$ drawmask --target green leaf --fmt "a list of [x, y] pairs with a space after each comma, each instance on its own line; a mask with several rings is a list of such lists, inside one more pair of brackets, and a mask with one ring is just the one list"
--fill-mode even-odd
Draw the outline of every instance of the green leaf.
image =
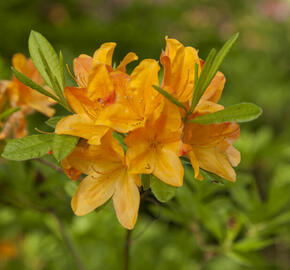
[[183, 109], [187, 112], [187, 108], [181, 103], [166, 91], [159, 87], [155, 85], [152, 85], [154, 88], [156, 90], [171, 102], [179, 107]]
[[149, 174], [142, 174], [141, 176], [141, 180], [142, 186], [144, 191], [148, 190], [150, 187], [150, 183], [151, 175]]
[[58, 161], [60, 161], [70, 154], [75, 147], [79, 139], [80, 138], [68, 135], [61, 135], [55, 134], [52, 145], [53, 155], [56, 159]]
[[12, 70], [15, 76], [20, 82], [29, 87], [39, 92], [44, 95], [49, 97], [58, 102], [59, 102], [58, 98], [46, 90], [44, 88], [33, 81], [25, 75], [14, 68], [12, 66]]
[[223, 46], [218, 53], [215, 58], [210, 69], [208, 79], [206, 82], [205, 86], [207, 89], [207, 85], [208, 86], [215, 75], [223, 61], [238, 38], [239, 37], [239, 33], [237, 33], [230, 37], [230, 38]]
[[204, 178], [206, 180], [217, 183], [222, 184], [224, 184], [225, 181], [226, 180], [217, 175], [207, 171], [200, 169], [200, 172]]
[[214, 49], [212, 49], [207, 57], [201, 72], [200, 76], [196, 82], [195, 80], [193, 95], [191, 103], [190, 112], [193, 112], [194, 109], [198, 103], [205, 90], [206, 90], [205, 86], [207, 79], [208, 81], [209, 72], [215, 56], [216, 52], [216, 50]]
[[247, 252], [259, 250], [264, 249], [265, 247], [270, 245], [274, 243], [274, 240], [272, 239], [261, 239], [257, 237], [253, 237], [251, 238], [247, 238], [237, 242], [237, 243], [234, 244], [233, 249], [233, 250], [241, 252]]
[[[63, 86], [62, 80], [62, 76], [61, 65], [57, 55], [53, 47], [44, 36], [39, 33], [35, 31], [31, 31], [28, 42], [29, 47], [29, 51], [34, 64], [42, 77], [43, 77], [48, 86], [55, 90], [53, 82], [54, 78], [52, 78], [51, 74], [48, 74], [50, 71], [55, 77], [60, 86]], [[43, 61], [43, 57], [47, 64], [49, 71], [47, 70]]]
[[48, 153], [52, 147], [52, 143], [54, 136], [53, 134], [42, 134], [38, 135], [34, 135], [28, 136], [18, 139], [9, 140], [1, 156], [10, 160], [20, 161], [37, 158], [41, 157]]
[[16, 108], [10, 108], [5, 111], [4, 112], [0, 114], [0, 120], [4, 119], [8, 117], [14, 113], [20, 110], [22, 108], [18, 107], [14, 107]]
[[62, 86], [64, 89], [65, 85], [65, 81], [64, 68], [64, 64], [63, 55], [61, 51], [60, 50], [59, 56], [60, 68], [62, 80]]
[[150, 184], [151, 189], [156, 198], [161, 202], [166, 202], [173, 198], [175, 196], [177, 188], [166, 184], [153, 175], [151, 175], [151, 179]]
[[254, 104], [250, 103], [241, 103], [239, 104], [233, 105], [226, 108], [222, 110], [209, 114], [203, 115], [193, 119], [189, 120], [188, 122], [200, 124], [211, 124], [215, 123], [234, 122], [244, 122], [251, 121], [259, 117], [262, 113], [262, 109], [258, 106]]
[[195, 82], [194, 90], [191, 105], [190, 112], [193, 112], [194, 109], [198, 103], [201, 97], [211, 82], [223, 61], [230, 50], [237, 39], [240, 33], [236, 33], [227, 41], [218, 53], [216, 56], [216, 50], [212, 49], [205, 62], [202, 71], [198, 80], [197, 83]]
[[58, 122], [59, 121], [66, 116], [56, 116], [54, 117], [53, 117], [47, 120], [45, 123], [46, 124], [51, 127], [54, 128], [55, 128]]
[[113, 137], [117, 140], [124, 150], [126, 152], [128, 148], [126, 144], [125, 143], [124, 138], [124, 134], [119, 133], [115, 131], [113, 133]]

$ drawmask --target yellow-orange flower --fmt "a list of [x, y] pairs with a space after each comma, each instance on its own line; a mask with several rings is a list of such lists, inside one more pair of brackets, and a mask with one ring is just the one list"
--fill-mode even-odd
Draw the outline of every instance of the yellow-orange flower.
[[[19, 81], [13, 76], [12, 81], [0, 81], [0, 107], [1, 111], [8, 108], [20, 107], [20, 111], [13, 113], [2, 126], [2, 130], [0, 134], [0, 138], [2, 139], [8, 136], [12, 133], [12, 136], [18, 138], [27, 135], [25, 115], [31, 113], [36, 110], [50, 117], [54, 114], [54, 109], [50, 107], [54, 102], [47, 97], [30, 88]], [[44, 82], [34, 65], [31, 59], [26, 59], [24, 55], [18, 53], [13, 56], [12, 61], [13, 67], [40, 85], [44, 86]]]
[[[202, 179], [199, 168], [209, 171], [231, 181], [235, 181], [236, 175], [232, 166], [237, 166], [240, 161], [240, 153], [232, 146], [232, 142], [238, 139], [239, 135], [239, 126], [235, 123], [229, 123], [206, 125], [199, 125], [191, 123], [185, 123], [183, 142], [191, 147], [187, 148], [187, 153], [195, 170], [195, 174], [196, 178]], [[162, 87], [181, 102], [185, 103], [188, 108], [192, 98], [195, 72], [195, 64], [199, 64], [199, 74], [203, 67], [203, 61], [199, 59], [197, 52], [193, 47], [185, 47], [178, 41], [174, 39], [170, 39], [166, 38], [166, 49], [161, 56], [161, 62], [164, 68], [164, 78]], [[220, 72], [217, 73], [204, 93], [193, 112], [188, 118], [189, 120], [201, 115], [215, 112], [224, 108], [218, 102], [221, 96], [225, 82], [225, 76]]]
[[75, 114], [67, 117], [58, 122], [56, 129], [56, 133], [61, 134], [67, 134], [81, 137], [87, 139], [90, 144], [99, 144], [101, 139], [106, 133], [111, 128], [124, 133], [144, 125], [147, 118], [160, 103], [160, 99], [156, 98], [159, 94], [152, 88], [152, 84], [158, 84], [158, 76], [159, 66], [157, 61], [148, 59], [141, 62], [134, 70], [130, 76], [125, 73], [126, 65], [137, 58], [135, 54], [129, 53], [115, 70], [111, 67], [112, 55], [115, 47], [115, 43], [105, 43], [96, 51], [92, 59], [88, 56], [82, 55], [74, 61], [74, 70], [79, 87], [67, 87], [65, 90], [66, 97]]
[[117, 141], [112, 136], [112, 132], [108, 132], [102, 139], [100, 145], [88, 145], [85, 141], [81, 141], [80, 143], [73, 151], [63, 162], [63, 167], [68, 176], [72, 176], [72, 170], [76, 176], [82, 173], [87, 175], [81, 182], [72, 200], [71, 204], [72, 208], [76, 215], [82, 216], [92, 211], [106, 202], [112, 197], [114, 206], [119, 222], [128, 229], [133, 229], [137, 219], [140, 200], [140, 195], [138, 187], [140, 180], [138, 174], [133, 174], [129, 172], [125, 161], [124, 151]]
[[128, 147], [127, 153], [126, 154], [130, 172], [144, 174], [153, 174], [161, 180], [166, 183], [173, 186], [181, 186], [183, 182], [183, 168], [179, 158], [179, 152], [182, 145], [181, 141], [182, 129], [182, 124], [180, 114], [178, 108], [174, 105], [168, 102], [166, 102], [164, 107], [160, 106], [162, 110], [161, 114], [157, 110], [147, 121], [145, 126], [129, 133], [129, 135], [125, 137], [125, 142]]
[[200, 60], [198, 56], [198, 51], [192, 47], [184, 47], [180, 42], [175, 39], [170, 39], [166, 37], [166, 48], [161, 55], [160, 60], [164, 68], [164, 77], [162, 85], [162, 88], [168, 92], [177, 99], [181, 102], [185, 103], [191, 100], [193, 89], [194, 82], [195, 78], [195, 65], [198, 64], [200, 69]]
[[[49, 107], [54, 103], [49, 98], [30, 88], [23, 84], [14, 77], [10, 85], [9, 83], [7, 90], [10, 102], [12, 107], [20, 106], [25, 107], [36, 110], [50, 117], [54, 114], [54, 109]], [[14, 55], [12, 60], [12, 64], [14, 68], [21, 72], [32, 80], [40, 85], [44, 86], [44, 82], [38, 71], [36, 69], [31, 59], [26, 59], [24, 55], [18, 53]]]
[[185, 130], [184, 143], [191, 145], [191, 150], [187, 153], [194, 169], [196, 178], [203, 179], [199, 174], [199, 167], [205, 170], [220, 176], [221, 177], [230, 181], [235, 181], [236, 175], [232, 166], [237, 166], [240, 161], [240, 153], [232, 146], [232, 142], [238, 139], [240, 134], [239, 127], [236, 123], [228, 123], [204, 125], [190, 123], [185, 126]]

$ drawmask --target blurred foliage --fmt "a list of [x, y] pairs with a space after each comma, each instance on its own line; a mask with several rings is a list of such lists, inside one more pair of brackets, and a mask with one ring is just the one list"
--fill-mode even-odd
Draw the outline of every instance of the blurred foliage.
[[[242, 161], [237, 171], [237, 183], [193, 182], [191, 169], [186, 168], [185, 185], [177, 191], [176, 197], [167, 204], [157, 204], [152, 197], [142, 203], [139, 219], [133, 234], [131, 250], [131, 269], [178, 269], [182, 270], [193, 269], [289, 269], [290, 237], [290, 125], [290, 110], [288, 104], [290, 97], [290, 0], [222, 0], [218, 1], [200, 0], [158, 0], [154, 1], [112, 0], [103, 1], [75, 0], [52, 1], [30, 0], [0, 1], [0, 78], [8, 79], [10, 75], [10, 59], [15, 52], [22, 52], [28, 54], [27, 41], [30, 30], [34, 29], [44, 34], [57, 49], [62, 49], [66, 61], [71, 68], [72, 58], [81, 53], [91, 54], [104, 41], [114, 41], [118, 43], [114, 60], [118, 62], [128, 51], [135, 51], [141, 59], [151, 57], [158, 58], [165, 43], [164, 36], [175, 37], [185, 44], [199, 48], [201, 57], [205, 57], [211, 47], [219, 48], [232, 33], [240, 31], [240, 39], [221, 68], [227, 79], [222, 103], [227, 105], [244, 101], [258, 103], [264, 110], [263, 117], [253, 123], [241, 125], [241, 137], [236, 145], [242, 155]], [[0, 160], [0, 269], [12, 270], [17, 269], [41, 270], [76, 269], [76, 257], [72, 251], [71, 243], [88, 269], [122, 269], [125, 231], [117, 222], [111, 203], [100, 211], [83, 217], [75, 217], [70, 208], [70, 199], [76, 185], [62, 174], [36, 161], [24, 163]], [[37, 114], [29, 116], [30, 133], [35, 133], [34, 127], [45, 129], [45, 117]], [[64, 230], [70, 239], [68, 245]]]

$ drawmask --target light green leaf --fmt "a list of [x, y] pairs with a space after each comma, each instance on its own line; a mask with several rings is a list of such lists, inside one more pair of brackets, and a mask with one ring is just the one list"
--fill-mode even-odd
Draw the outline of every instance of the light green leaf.
[[54, 128], [55, 128], [58, 122], [59, 121], [66, 116], [56, 116], [54, 117], [53, 117], [47, 120], [45, 123], [46, 124], [51, 127]]
[[20, 110], [22, 108], [18, 107], [13, 107], [15, 108], [10, 108], [5, 111], [4, 112], [0, 114], [0, 120], [4, 119], [8, 117], [14, 113]]
[[242, 240], [235, 243], [233, 247], [233, 250], [241, 252], [248, 252], [253, 251], [260, 250], [274, 243], [274, 240], [272, 239], [262, 239], [257, 237], [253, 237], [251, 238], [247, 238]]
[[187, 108], [181, 103], [166, 91], [159, 87], [155, 85], [152, 85], [154, 88], [156, 90], [171, 102], [179, 107], [183, 109], [187, 112]]
[[[44, 79], [48, 86], [50, 86], [53, 90], [54, 86], [53, 79], [49, 73], [47, 72], [51, 72], [55, 77], [61, 87], [63, 85], [62, 80], [62, 76], [61, 65], [58, 58], [57, 54], [52, 46], [44, 36], [39, 33], [35, 31], [31, 31], [29, 39], [29, 51], [34, 64], [41, 75]], [[43, 57], [47, 64], [49, 71], [48, 71], [43, 62]]]
[[156, 198], [161, 202], [166, 202], [173, 198], [175, 196], [177, 188], [166, 184], [153, 175], [151, 176], [150, 185], [151, 189]]
[[60, 51], [59, 55], [60, 69], [62, 80], [62, 88], [66, 87], [65, 86], [65, 81], [64, 68], [64, 64], [63, 55], [61, 51]]
[[150, 187], [150, 183], [151, 175], [149, 174], [142, 174], [141, 176], [141, 180], [142, 186], [144, 191], [148, 190]]
[[48, 153], [51, 149], [54, 136], [53, 134], [42, 134], [38, 135], [34, 135], [28, 136], [18, 139], [9, 140], [1, 156], [10, 160], [20, 161], [37, 158], [41, 157]]
[[80, 138], [68, 135], [61, 135], [55, 134], [52, 145], [53, 155], [56, 159], [56, 160], [60, 161], [70, 154], [75, 147], [79, 139]]
[[244, 122], [251, 121], [259, 117], [262, 113], [262, 109], [256, 105], [251, 103], [242, 103], [234, 105], [233, 105], [226, 108], [222, 110], [209, 114], [203, 115], [193, 119], [189, 120], [188, 122], [200, 124], [211, 124], [215, 123], [234, 122]]
[[36, 83], [22, 73], [17, 70], [16, 69], [12, 67], [12, 70], [15, 76], [20, 82], [33, 89], [39, 92], [44, 95], [49, 97], [58, 102], [59, 102], [58, 98], [46, 90], [41, 86]]

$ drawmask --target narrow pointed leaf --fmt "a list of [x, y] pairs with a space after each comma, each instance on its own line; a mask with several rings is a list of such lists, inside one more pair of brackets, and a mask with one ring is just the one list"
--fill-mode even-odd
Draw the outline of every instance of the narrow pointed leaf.
[[52, 145], [53, 156], [55, 157], [57, 161], [60, 161], [70, 154], [75, 147], [79, 139], [80, 138], [68, 135], [61, 135], [55, 134]]
[[45, 122], [45, 124], [53, 128], [55, 128], [58, 122], [59, 121], [64, 117], [66, 116], [56, 116], [54, 117], [53, 117], [49, 119]]
[[206, 90], [205, 85], [205, 84], [208, 79], [210, 69], [216, 53], [216, 49], [212, 49], [209, 54], [205, 62], [200, 75], [199, 79], [197, 80], [196, 85], [194, 88], [190, 111], [192, 112], [198, 103], [205, 90]]
[[206, 83], [206, 87], [208, 86], [218, 70], [223, 61], [238, 38], [239, 37], [239, 33], [236, 33], [226, 42], [218, 53], [213, 62], [209, 73], [211, 75], [208, 77], [208, 81]]
[[51, 149], [52, 143], [54, 136], [53, 134], [41, 134], [39, 135], [33, 135], [24, 137], [19, 139], [15, 139], [8, 141], [7, 145], [6, 145], [2, 154], [2, 158], [3, 157], [10, 160], [21, 161], [37, 158], [41, 157], [48, 153]]
[[5, 111], [4, 112], [0, 114], [0, 120], [4, 119], [8, 117], [14, 113], [20, 110], [22, 108], [18, 107], [14, 107], [16, 108], [10, 108]]
[[187, 121], [191, 123], [204, 124], [222, 123], [227, 122], [244, 122], [251, 121], [259, 117], [262, 113], [262, 109], [258, 106], [254, 104], [250, 103], [241, 103], [239, 104], [233, 105], [226, 108], [222, 110], [209, 114], [203, 115], [193, 119]]
[[187, 113], [187, 108], [181, 103], [166, 91], [159, 87], [155, 85], [152, 85], [154, 88], [156, 90], [166, 98], [174, 104], [181, 108], [183, 108]]
[[60, 50], [59, 57], [60, 69], [62, 80], [62, 88], [66, 87], [65, 86], [65, 81], [64, 68], [64, 64], [63, 55], [61, 51]]
[[44, 88], [33, 81], [25, 75], [14, 68], [12, 66], [12, 70], [15, 76], [20, 82], [29, 87], [39, 92], [44, 95], [49, 97], [58, 102], [59, 102], [58, 98], [52, 94], [48, 91], [44, 89]]
[[158, 200], [159, 201], [164, 203], [168, 201], [174, 197], [176, 193], [177, 189], [177, 188], [166, 184], [153, 175], [152, 174], [150, 181], [150, 186], [153, 193]]

